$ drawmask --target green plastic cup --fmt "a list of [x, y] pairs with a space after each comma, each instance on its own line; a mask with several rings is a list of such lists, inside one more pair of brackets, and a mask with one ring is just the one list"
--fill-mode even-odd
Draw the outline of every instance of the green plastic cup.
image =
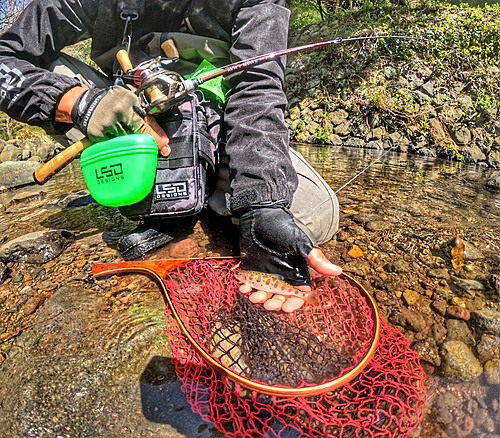
[[87, 186], [93, 198], [99, 203], [105, 206], [118, 207], [130, 205], [140, 201], [150, 193], [154, 183], [156, 171], [158, 150], [154, 137], [144, 134], [134, 134], [116, 138], [95, 144], [84, 150], [81, 155], [80, 164]]

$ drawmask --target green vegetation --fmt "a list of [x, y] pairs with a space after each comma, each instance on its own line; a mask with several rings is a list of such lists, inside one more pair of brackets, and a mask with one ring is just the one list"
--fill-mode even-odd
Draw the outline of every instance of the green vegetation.
[[[416, 101], [414, 91], [422, 84], [421, 77], [432, 78], [443, 106], [463, 95], [470, 96], [472, 101], [460, 105], [465, 115], [465, 124], [468, 128], [483, 127], [492, 132], [498, 126], [500, 89], [497, 78], [500, 73], [500, 7], [471, 8], [466, 5], [459, 7], [433, 0], [407, 4], [393, 4], [367, 1], [346, 9], [337, 8], [334, 12], [320, 13], [311, 0], [305, 2], [292, 0], [289, 4], [291, 8], [291, 32], [293, 44], [298, 45], [329, 39], [367, 36], [388, 37], [337, 44], [293, 57], [290, 64], [292, 72], [287, 90], [289, 100], [311, 99], [319, 107], [332, 111], [339, 107], [359, 116], [377, 113], [384, 120], [389, 132], [393, 128], [404, 134], [409, 127], [420, 126], [422, 135], [428, 136], [429, 105], [422, 101]], [[464, 160], [447, 132], [448, 137], [441, 147], [452, 159]], [[311, 87], [303, 87], [321, 77], [319, 85], [311, 92]], [[316, 137], [319, 142], [324, 143], [324, 130], [318, 130]]]

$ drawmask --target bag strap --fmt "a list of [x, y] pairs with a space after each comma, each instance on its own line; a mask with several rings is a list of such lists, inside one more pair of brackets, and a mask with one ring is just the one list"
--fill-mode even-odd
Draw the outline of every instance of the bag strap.
[[121, 43], [129, 53], [131, 47], [133, 31], [132, 33], [132, 22], [137, 20], [139, 16], [143, 14], [144, 10], [144, 0], [117, 0], [117, 13], [121, 19], [125, 21], [124, 30]]

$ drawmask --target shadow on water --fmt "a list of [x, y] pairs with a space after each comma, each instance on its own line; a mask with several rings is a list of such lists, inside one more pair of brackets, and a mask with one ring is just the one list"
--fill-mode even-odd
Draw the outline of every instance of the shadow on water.
[[191, 412], [191, 408], [184, 393], [181, 388], [182, 384], [177, 379], [175, 372], [175, 368], [170, 358], [158, 356], [154, 356], [149, 363], [140, 377], [140, 389], [142, 408], [143, 413], [146, 419], [155, 423], [168, 424], [173, 427], [179, 433], [187, 437], [200, 438], [217, 438], [225, 436], [208, 423], [193, 422], [187, 421], [186, 411]]

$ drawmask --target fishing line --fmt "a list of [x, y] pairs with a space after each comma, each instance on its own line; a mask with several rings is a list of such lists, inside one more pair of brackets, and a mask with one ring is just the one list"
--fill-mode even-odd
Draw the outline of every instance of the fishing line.
[[348, 185], [362, 174], [377, 162], [381, 160], [384, 156], [388, 154], [392, 149], [396, 147], [396, 145], [393, 145], [385, 152], [370, 164], [346, 183], [334, 192], [336, 194]]

